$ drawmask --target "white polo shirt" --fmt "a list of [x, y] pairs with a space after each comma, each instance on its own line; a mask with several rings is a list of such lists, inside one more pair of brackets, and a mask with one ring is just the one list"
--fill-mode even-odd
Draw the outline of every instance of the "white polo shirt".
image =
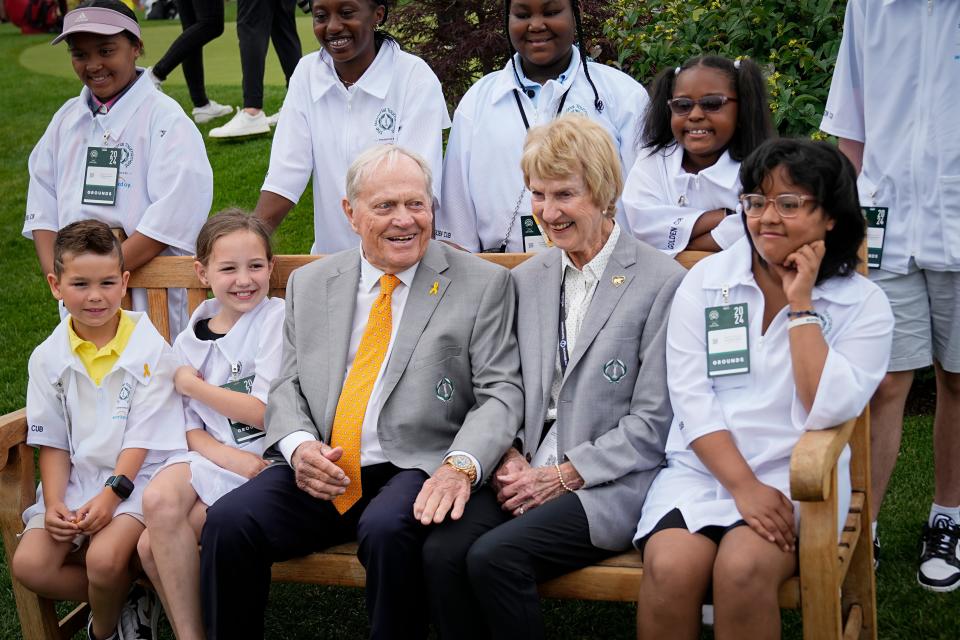
[[[443, 174], [443, 198], [435, 222], [435, 238], [453, 242], [473, 252], [500, 247], [516, 210], [517, 218], [511, 228], [506, 249], [510, 252], [523, 252], [519, 216], [531, 213], [530, 193], [525, 189], [520, 163], [526, 132], [513, 91], [517, 88], [523, 110], [531, 127], [549, 122], [555, 117], [564, 95], [562, 113], [583, 113], [605, 127], [619, 150], [624, 176], [632, 165], [636, 154], [639, 123], [648, 101], [645, 89], [631, 77], [607, 65], [590, 63], [590, 73], [605, 107], [599, 114], [594, 105], [594, 93], [583, 71], [579, 51], [574, 47], [570, 70], [559, 80], [549, 80], [541, 87], [535, 104], [518, 83], [514, 67], [509, 61], [502, 70], [488, 74], [471, 87], [457, 107], [446, 150]], [[618, 211], [617, 220], [624, 225], [622, 211]]]
[[858, 182], [861, 205], [889, 207], [881, 267], [888, 272], [906, 274], [911, 257], [920, 268], [942, 271], [960, 271], [960, 121], [949, 112], [960, 99], [960, 2], [949, 0], [851, 0], [847, 4], [843, 37], [821, 128], [826, 133], [865, 143], [863, 166]]
[[328, 54], [323, 50], [303, 56], [292, 76], [273, 140], [269, 168], [262, 188], [297, 203], [312, 175], [313, 181], [315, 239], [310, 253], [329, 254], [357, 246], [359, 237], [351, 229], [341, 206], [346, 190], [346, 173], [353, 160], [363, 151], [376, 144], [395, 144], [422, 155], [433, 171], [433, 193], [439, 201], [442, 160], [442, 131], [451, 125], [439, 80], [423, 60], [404, 51], [394, 42], [384, 41], [373, 62], [356, 84], [346, 89], [341, 83]]
[[[697, 173], [690, 174], [682, 168], [683, 149], [677, 144], [654, 153], [644, 150], [631, 169], [625, 184], [622, 200], [629, 227], [634, 236], [673, 257], [689, 244], [693, 227], [701, 215], [707, 211], [723, 208], [739, 211], [738, 199], [741, 188], [739, 177], [740, 163], [731, 159], [726, 150], [715, 164]], [[745, 235], [741, 215], [729, 215], [710, 233], [721, 249], [726, 249]]]

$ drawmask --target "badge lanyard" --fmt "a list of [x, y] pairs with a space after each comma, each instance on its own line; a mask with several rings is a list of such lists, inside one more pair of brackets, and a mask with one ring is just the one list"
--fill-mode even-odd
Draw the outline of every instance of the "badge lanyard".
[[[506, 235], [498, 247], [483, 251], [487, 253], [502, 253], [506, 251], [507, 244], [513, 228], [516, 222], [526, 187], [522, 187], [507, 228]], [[526, 131], [530, 130], [530, 124], [523, 107], [518, 89], [514, 88], [513, 93], [518, 111], [521, 117]], [[573, 87], [573, 83], [571, 80], [571, 85], [561, 97], [556, 113], [554, 117], [559, 116], [562, 111], [568, 96]]]
[[565, 303], [565, 268], [564, 275], [561, 282], [559, 309], [558, 351], [562, 376], [565, 376], [566, 371], [569, 361], [569, 355], [567, 347], [567, 335], [565, 323], [566, 316]]

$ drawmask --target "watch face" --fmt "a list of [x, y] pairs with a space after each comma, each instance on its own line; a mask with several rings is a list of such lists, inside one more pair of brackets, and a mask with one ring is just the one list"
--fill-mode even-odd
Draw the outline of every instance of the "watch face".
[[467, 469], [473, 465], [466, 456], [460, 455], [452, 457], [451, 462], [459, 469]]

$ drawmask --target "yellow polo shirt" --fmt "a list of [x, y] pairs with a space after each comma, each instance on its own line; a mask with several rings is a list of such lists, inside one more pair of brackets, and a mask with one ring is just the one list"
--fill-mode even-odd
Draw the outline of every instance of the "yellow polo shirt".
[[110, 372], [128, 343], [136, 324], [129, 315], [121, 310], [119, 323], [115, 336], [99, 350], [94, 343], [83, 339], [77, 335], [72, 325], [72, 319], [68, 326], [68, 334], [71, 348], [85, 366], [88, 374], [98, 387], [101, 383], [103, 377]]

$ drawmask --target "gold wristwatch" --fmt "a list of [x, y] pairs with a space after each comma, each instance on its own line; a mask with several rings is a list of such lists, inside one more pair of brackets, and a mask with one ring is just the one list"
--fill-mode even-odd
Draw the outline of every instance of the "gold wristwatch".
[[468, 477], [471, 485], [475, 484], [477, 477], [477, 470], [474, 464], [468, 456], [461, 454], [449, 455], [443, 462], [450, 466], [455, 470], [464, 474]]

